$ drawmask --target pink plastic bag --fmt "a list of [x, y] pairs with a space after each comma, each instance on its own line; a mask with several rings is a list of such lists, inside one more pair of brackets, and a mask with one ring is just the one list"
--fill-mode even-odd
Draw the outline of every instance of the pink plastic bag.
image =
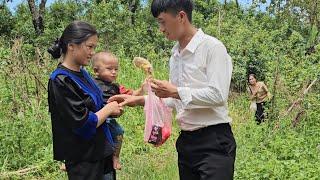
[[171, 135], [172, 123], [172, 109], [165, 105], [163, 101], [152, 92], [150, 84], [148, 84], [148, 94], [145, 103], [144, 109], [146, 118], [145, 125], [144, 137], [144, 141], [156, 145], [154, 146], [159, 146], [163, 144], [170, 136]]

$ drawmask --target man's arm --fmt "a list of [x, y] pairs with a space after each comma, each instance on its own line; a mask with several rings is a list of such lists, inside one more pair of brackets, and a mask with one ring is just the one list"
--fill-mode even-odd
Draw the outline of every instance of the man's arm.
[[116, 95], [111, 97], [108, 101], [108, 103], [109, 103], [113, 101], [117, 101], [118, 102], [120, 106], [128, 106], [132, 107], [137, 106], [144, 106], [145, 102], [144, 96], [135, 96], [124, 94], [120, 94], [122, 95]]

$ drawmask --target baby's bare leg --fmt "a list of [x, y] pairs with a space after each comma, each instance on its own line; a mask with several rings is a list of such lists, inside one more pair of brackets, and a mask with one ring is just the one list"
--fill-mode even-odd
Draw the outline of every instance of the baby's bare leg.
[[114, 169], [119, 170], [121, 169], [120, 157], [120, 153], [123, 140], [123, 135], [119, 135], [115, 138], [117, 138], [117, 142], [115, 146], [115, 151], [113, 157], [113, 165]]

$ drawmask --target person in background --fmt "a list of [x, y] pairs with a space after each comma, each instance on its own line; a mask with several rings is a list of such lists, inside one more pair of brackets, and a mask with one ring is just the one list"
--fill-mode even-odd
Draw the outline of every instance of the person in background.
[[249, 74], [248, 79], [248, 88], [247, 90], [249, 95], [249, 99], [250, 99], [252, 103], [256, 103], [255, 119], [256, 119], [257, 124], [261, 124], [261, 122], [263, 122], [265, 118], [265, 108], [267, 101], [270, 97], [271, 95], [266, 85], [261, 81], [258, 82], [255, 74]]

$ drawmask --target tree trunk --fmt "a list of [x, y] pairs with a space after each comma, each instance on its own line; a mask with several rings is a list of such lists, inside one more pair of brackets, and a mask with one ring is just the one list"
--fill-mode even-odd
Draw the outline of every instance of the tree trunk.
[[46, 0], [41, 0], [39, 7], [39, 12], [34, 0], [28, 0], [28, 3], [30, 11], [32, 15], [32, 20], [35, 31], [37, 35], [39, 35], [43, 33], [44, 29], [44, 18], [45, 8]]
[[234, 0], [236, 1], [236, 5], [239, 10], [239, 1], [238, 0]]
[[128, 8], [131, 13], [132, 13], [131, 16], [131, 24], [134, 25], [135, 23], [135, 14], [139, 4], [139, 0], [132, 0], [128, 2]]
[[319, 10], [318, 5], [319, 7], [319, 2], [317, 1], [315, 1], [313, 5], [313, 10], [311, 14], [313, 17], [313, 21], [311, 25], [316, 25], [316, 26], [319, 32], [318, 14], [319, 14], [318, 8]]
[[39, 8], [39, 18], [38, 16], [39, 20], [39, 29], [41, 30], [41, 34], [44, 30], [44, 20], [45, 8], [46, 0], [41, 0]]

